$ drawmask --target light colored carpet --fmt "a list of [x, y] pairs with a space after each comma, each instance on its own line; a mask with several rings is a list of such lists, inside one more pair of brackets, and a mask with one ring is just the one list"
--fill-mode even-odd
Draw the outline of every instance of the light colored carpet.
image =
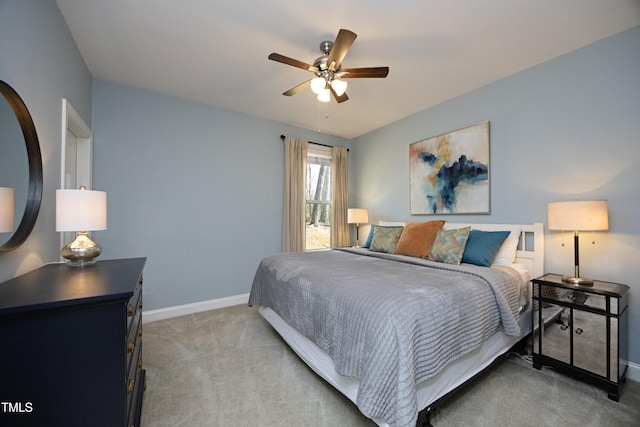
[[[147, 388], [143, 399], [142, 427], [290, 426], [375, 426], [352, 403], [311, 371], [289, 348], [254, 309], [243, 305], [144, 324], [143, 359], [147, 374]], [[475, 382], [437, 409], [431, 420], [435, 427], [462, 426], [640, 426], [640, 384], [629, 381], [623, 386], [620, 402], [610, 401], [604, 391], [545, 368], [541, 371], [535, 370], [530, 363], [515, 355], [503, 359]]]

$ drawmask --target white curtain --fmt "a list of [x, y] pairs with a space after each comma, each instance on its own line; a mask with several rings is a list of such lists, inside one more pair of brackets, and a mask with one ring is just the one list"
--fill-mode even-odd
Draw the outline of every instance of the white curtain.
[[347, 159], [347, 149], [343, 147], [333, 147], [332, 152], [332, 208], [331, 247], [342, 247], [350, 245], [350, 236], [347, 219], [348, 205], [348, 189], [347, 170], [348, 166]]
[[284, 141], [285, 145], [285, 174], [284, 195], [283, 218], [283, 252], [300, 252], [305, 250], [305, 208], [306, 200], [305, 195], [306, 167], [307, 163], [308, 141], [301, 139], [287, 136]]

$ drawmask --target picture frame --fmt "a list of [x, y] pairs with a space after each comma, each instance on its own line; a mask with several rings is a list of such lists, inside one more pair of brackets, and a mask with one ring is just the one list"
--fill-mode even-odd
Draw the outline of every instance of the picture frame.
[[409, 144], [410, 206], [410, 214], [415, 215], [454, 214], [490, 214], [490, 174], [489, 121], [484, 121], [464, 128]]

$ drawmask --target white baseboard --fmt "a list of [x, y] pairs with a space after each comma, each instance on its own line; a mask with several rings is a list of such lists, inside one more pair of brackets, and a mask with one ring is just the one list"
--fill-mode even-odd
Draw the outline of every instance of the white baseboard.
[[640, 365], [635, 363], [629, 362], [628, 363], [628, 367], [626, 377], [631, 380], [638, 382], [640, 382]]
[[249, 293], [240, 295], [205, 301], [170, 307], [153, 310], [143, 311], [142, 316], [143, 323], [166, 319], [217, 309], [236, 305], [247, 304], [249, 297]]

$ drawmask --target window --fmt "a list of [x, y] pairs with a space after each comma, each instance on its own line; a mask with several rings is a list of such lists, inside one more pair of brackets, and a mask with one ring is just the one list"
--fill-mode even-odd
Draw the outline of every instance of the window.
[[331, 148], [310, 143], [308, 149], [306, 177], [306, 195], [305, 218], [306, 222], [305, 249], [311, 250], [331, 248], [331, 221], [332, 197], [331, 190], [332, 186], [331, 179], [332, 174], [331, 167]]

